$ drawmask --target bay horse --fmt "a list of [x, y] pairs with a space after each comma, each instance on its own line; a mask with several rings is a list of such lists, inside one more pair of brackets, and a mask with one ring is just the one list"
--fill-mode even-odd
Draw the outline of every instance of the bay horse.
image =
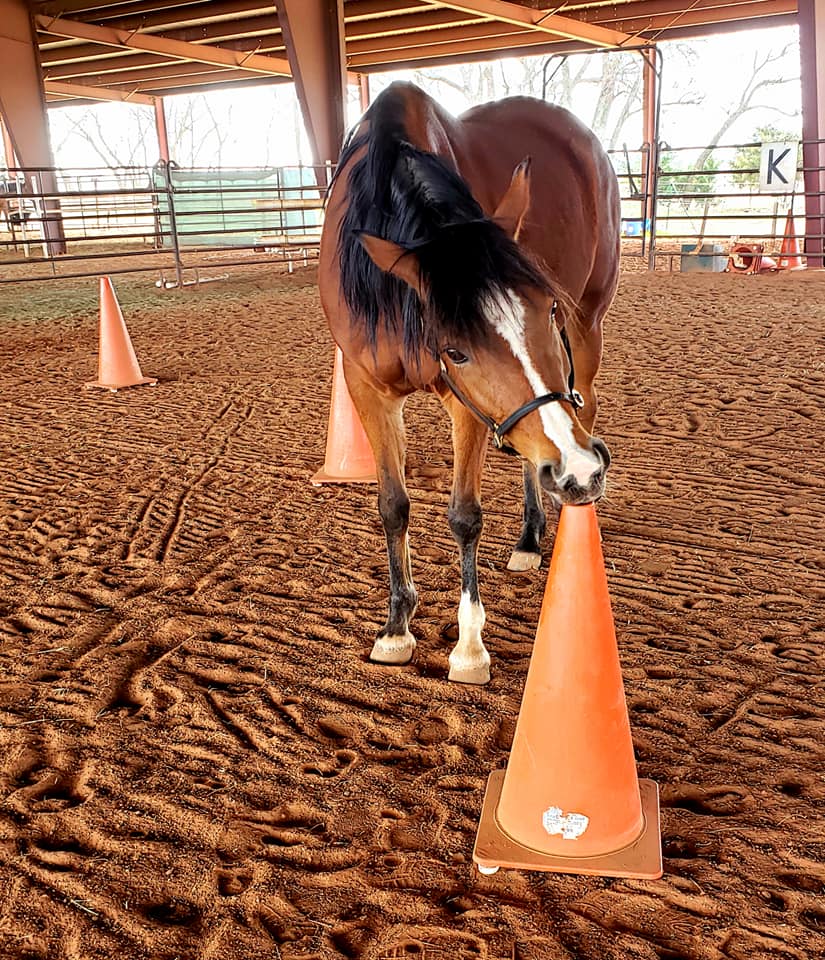
[[408, 541], [409, 499], [405, 484], [404, 401], [414, 390], [435, 392], [451, 416], [455, 470], [447, 518], [460, 555], [461, 595], [458, 611], [459, 638], [449, 657], [449, 680], [478, 684], [490, 682], [490, 658], [481, 638], [485, 615], [478, 588], [477, 553], [482, 526], [481, 475], [490, 431], [495, 446], [522, 458], [524, 487], [523, 527], [508, 568], [522, 570], [540, 566], [540, 542], [546, 523], [541, 491], [548, 492], [554, 505], [591, 503], [602, 495], [610, 458], [605, 444], [591, 435], [597, 404], [594, 382], [602, 354], [602, 319], [616, 292], [619, 261], [619, 205], [617, 180], [607, 156], [593, 134], [565, 109], [520, 96], [480, 106], [455, 119], [415, 85], [395, 82], [378, 96], [346, 140], [329, 192], [320, 249], [319, 282], [322, 303], [333, 338], [342, 350], [345, 381], [374, 453], [378, 476], [378, 503], [387, 541], [390, 587], [389, 614], [369, 657], [385, 665], [410, 662], [416, 643], [408, 627], [417, 605]]

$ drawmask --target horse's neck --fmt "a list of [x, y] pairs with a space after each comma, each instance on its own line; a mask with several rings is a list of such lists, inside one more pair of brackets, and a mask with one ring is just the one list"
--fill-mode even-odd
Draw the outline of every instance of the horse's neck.
[[417, 88], [405, 90], [404, 103], [404, 128], [410, 143], [419, 149], [435, 154], [449, 162], [455, 169], [459, 170], [460, 146], [460, 126], [453, 117], [441, 109], [433, 99]]
[[467, 181], [475, 197], [487, 214], [491, 214], [499, 197], [490, 195], [490, 190], [479, 167], [479, 160], [483, 158], [484, 150], [479, 151], [479, 145], [473, 141], [461, 118], [456, 118], [442, 109], [436, 101], [418, 88], [411, 85], [403, 91], [405, 132], [410, 142], [417, 148], [436, 154], [447, 162]]

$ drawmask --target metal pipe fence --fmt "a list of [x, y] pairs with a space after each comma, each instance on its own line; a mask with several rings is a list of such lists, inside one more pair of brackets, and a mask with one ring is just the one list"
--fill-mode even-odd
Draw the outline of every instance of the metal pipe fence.
[[317, 258], [329, 168], [305, 166], [271, 168], [183, 169], [163, 161], [154, 167], [88, 168], [67, 170], [13, 169], [0, 176], [0, 283], [94, 276], [104, 273], [156, 272], [159, 286], [170, 287], [202, 281], [202, 271], [263, 262], [286, 264], [290, 270], [296, 262], [307, 263]]
[[[152, 168], [21, 169], [0, 173], [0, 284], [136, 272], [155, 273], [157, 286], [174, 287], [206, 280], [205, 272], [264, 262], [292, 265], [317, 260], [326, 191], [332, 167], [301, 166], [272, 168], [194, 169], [163, 161]], [[825, 140], [800, 148], [795, 178], [784, 193], [764, 193], [759, 190], [759, 168], [746, 162], [749, 156], [758, 156], [760, 143], [674, 148], [663, 145], [608, 151], [620, 184], [622, 255], [653, 268], [681, 257], [680, 268], [690, 269], [690, 257], [725, 257], [735, 241], [763, 243], [766, 255], [780, 250], [788, 211], [804, 219], [807, 241], [822, 244], [825, 215], [825, 161], [812, 165], [810, 158], [825, 158]]]
[[656, 183], [656, 225], [651, 240], [651, 258], [655, 263], [666, 259], [672, 269], [675, 256], [680, 256], [680, 269], [694, 269], [696, 258], [716, 258], [712, 269], [718, 269], [719, 258], [724, 264], [731, 249], [738, 243], [759, 243], [767, 256], [779, 254], [784, 239], [788, 215], [793, 219], [799, 244], [808, 243], [808, 254], [815, 254], [823, 239], [823, 219], [821, 213], [811, 216], [812, 206], [825, 212], [821, 198], [825, 195], [825, 160], [818, 164], [802, 163], [808, 146], [816, 147], [815, 155], [822, 157], [821, 146], [825, 141], [800, 142], [794, 173], [783, 190], [769, 192], [760, 186], [760, 152], [763, 144], [753, 142], [704, 147], [660, 147]]

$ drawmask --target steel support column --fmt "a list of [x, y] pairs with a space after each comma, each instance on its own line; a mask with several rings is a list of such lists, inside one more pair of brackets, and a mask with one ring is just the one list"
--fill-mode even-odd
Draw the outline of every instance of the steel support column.
[[154, 101], [154, 108], [156, 128], [158, 140], [160, 159], [168, 163], [170, 159], [166, 118], [163, 97], [157, 97]]
[[803, 153], [806, 224], [805, 252], [809, 266], [822, 268], [825, 264], [823, 235], [825, 229], [825, 143], [816, 143], [825, 139], [825, 0], [799, 0], [798, 6], [801, 64], [803, 128], [803, 138], [806, 142]]
[[15, 168], [17, 165], [14, 153], [12, 142], [6, 126], [0, 116], [0, 133], [2, 134], [3, 148], [3, 153], [6, 167], [10, 169]]
[[657, 48], [653, 46], [640, 52], [642, 61], [643, 87], [642, 107], [643, 111], [643, 137], [646, 148], [644, 179], [644, 189], [643, 234], [650, 245], [648, 252], [650, 269], [655, 268], [655, 232], [657, 187], [659, 159], [658, 124], [660, 73], [661, 66]]
[[359, 76], [359, 86], [360, 104], [362, 112], [365, 112], [369, 107], [371, 100], [370, 83], [368, 74], [361, 73]]
[[[57, 194], [57, 184], [53, 170], [54, 164], [49, 137], [45, 94], [34, 30], [28, 5], [22, 0], [0, 0], [0, 110], [18, 161], [23, 168], [48, 168], [27, 176], [27, 186], [31, 189], [34, 175], [34, 193]], [[50, 254], [55, 255], [67, 252], [58, 199], [50, 198], [39, 201], [43, 212], [43, 227]]]
[[344, 39], [343, 0], [277, 0], [277, 11], [287, 49], [288, 57], [312, 150], [315, 164], [337, 161], [344, 135], [347, 97]]

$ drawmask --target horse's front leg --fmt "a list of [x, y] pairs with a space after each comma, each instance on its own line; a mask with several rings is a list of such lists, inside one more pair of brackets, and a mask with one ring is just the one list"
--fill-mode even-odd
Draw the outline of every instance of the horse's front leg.
[[458, 613], [459, 639], [449, 657], [449, 680], [472, 684], [487, 684], [490, 679], [490, 657], [482, 641], [482, 631], [486, 618], [478, 589], [477, 555], [482, 528], [482, 512], [480, 500], [481, 474], [487, 447], [487, 429], [464, 407], [451, 397], [445, 401], [453, 421], [454, 474], [452, 491], [448, 514], [452, 534], [459, 547], [461, 578], [461, 595]]
[[541, 542], [546, 526], [546, 515], [543, 507], [541, 491], [535, 466], [525, 459], [523, 463], [523, 478], [524, 496], [523, 519], [521, 535], [511, 555], [507, 565], [507, 570], [520, 572], [539, 568], [541, 564]]
[[408, 628], [417, 605], [417, 595], [412, 579], [408, 535], [410, 504], [404, 480], [406, 448], [403, 415], [404, 397], [389, 394], [358, 368], [348, 364], [345, 357], [344, 368], [349, 391], [371, 445], [376, 463], [379, 492], [378, 503], [387, 543], [390, 587], [389, 610], [385, 627], [378, 633], [369, 658], [383, 664], [401, 665], [410, 662], [417, 643]]

